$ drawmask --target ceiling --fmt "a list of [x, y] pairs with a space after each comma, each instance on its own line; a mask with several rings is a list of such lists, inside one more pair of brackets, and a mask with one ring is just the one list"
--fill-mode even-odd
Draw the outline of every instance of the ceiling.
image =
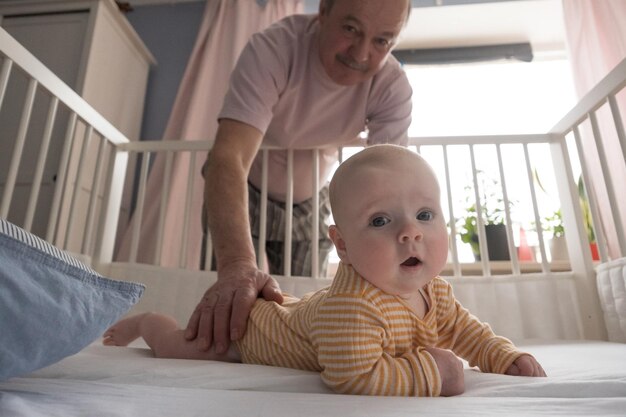
[[504, 43], [530, 43], [536, 55], [565, 52], [565, 36], [561, 0], [520, 0], [514, 1], [496, 2], [439, 7], [426, 7], [414, 8], [397, 47], [403, 49], [418, 48], [436, 48], [485, 45]]
[[[441, 48], [488, 45], [510, 43], [530, 43], [536, 58], [565, 54], [565, 42], [561, 0], [412, 0], [413, 9], [408, 23], [401, 36], [398, 49], [429, 48]], [[196, 2], [207, 0], [124, 0], [134, 7], [139, 6]], [[304, 0], [305, 12], [313, 13], [318, 9], [319, 0]]]

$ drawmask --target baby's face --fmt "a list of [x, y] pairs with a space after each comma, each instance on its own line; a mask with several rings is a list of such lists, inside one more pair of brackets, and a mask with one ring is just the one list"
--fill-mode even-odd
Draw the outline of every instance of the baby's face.
[[343, 196], [341, 223], [338, 227], [345, 244], [345, 252], [341, 260], [352, 265], [358, 273], [371, 283], [389, 294], [408, 295], [425, 286], [431, 279], [439, 274], [446, 263], [448, 251], [448, 237], [446, 224], [440, 205], [440, 195], [436, 178], [425, 165], [407, 167], [400, 164], [387, 167], [365, 167], [347, 181]]

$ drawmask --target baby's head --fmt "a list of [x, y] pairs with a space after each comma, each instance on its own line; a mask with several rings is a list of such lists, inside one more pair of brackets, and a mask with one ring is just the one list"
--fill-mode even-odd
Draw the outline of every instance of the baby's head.
[[408, 294], [421, 288], [442, 271], [447, 259], [448, 249], [448, 238], [446, 224], [440, 204], [440, 192], [436, 177], [432, 169], [421, 156], [403, 147], [392, 145], [375, 145], [367, 148], [348, 159], [339, 166], [330, 184], [330, 201], [335, 225], [331, 226], [329, 232], [342, 262], [352, 265], [357, 272], [371, 283], [388, 293], [396, 295]]

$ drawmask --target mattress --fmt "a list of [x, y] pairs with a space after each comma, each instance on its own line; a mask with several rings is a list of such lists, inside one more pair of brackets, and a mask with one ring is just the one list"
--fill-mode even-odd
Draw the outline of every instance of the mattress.
[[352, 416], [465, 415], [526, 416], [530, 415], [571, 416], [624, 416], [626, 412], [626, 344], [594, 341], [526, 341], [519, 346], [537, 357], [548, 374], [548, 378], [532, 378], [485, 374], [470, 368], [465, 368], [466, 392], [459, 397], [443, 398], [366, 397], [334, 394], [324, 386], [317, 373], [281, 368], [189, 360], [155, 359], [145, 347], [105, 347], [96, 343], [56, 364], [24, 377], [10, 379], [0, 384], [0, 416], [48, 416], [193, 416]]

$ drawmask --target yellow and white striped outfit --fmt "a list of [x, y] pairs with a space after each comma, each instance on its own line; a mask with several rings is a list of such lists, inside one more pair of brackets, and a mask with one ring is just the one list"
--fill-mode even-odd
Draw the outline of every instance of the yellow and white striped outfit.
[[341, 264], [331, 286], [299, 299], [287, 296], [283, 305], [259, 299], [255, 304], [249, 319], [245, 336], [237, 343], [243, 362], [316, 371], [320, 372], [324, 382], [337, 392], [355, 394], [410, 396], [440, 396], [441, 380], [434, 358], [423, 348], [429, 346], [451, 350], [484, 372], [504, 373], [514, 360], [522, 354], [508, 339], [496, 336], [487, 324], [482, 323], [455, 300], [450, 284], [438, 277], [433, 279], [424, 290], [430, 301], [430, 309], [423, 319], [418, 318], [402, 299], [385, 293], [365, 280], [350, 266]]

